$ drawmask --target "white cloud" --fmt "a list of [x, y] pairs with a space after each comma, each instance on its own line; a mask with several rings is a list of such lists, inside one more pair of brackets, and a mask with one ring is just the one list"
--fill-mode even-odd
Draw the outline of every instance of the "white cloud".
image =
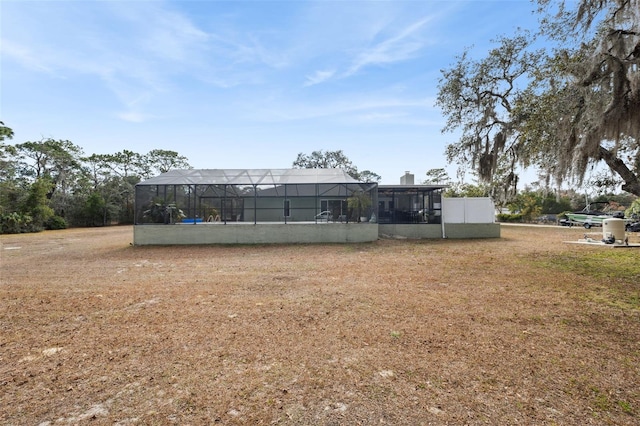
[[117, 117], [124, 121], [128, 122], [137, 123], [141, 123], [146, 121], [151, 117], [138, 111], [128, 111], [126, 112], [117, 113]]
[[144, 34], [140, 39], [141, 46], [160, 60], [177, 64], [184, 63], [188, 64], [199, 61], [198, 57], [206, 52], [210, 36], [193, 25], [189, 20], [175, 12], [158, 10], [144, 25]]
[[377, 95], [363, 95], [343, 96], [326, 101], [318, 100], [312, 103], [304, 102], [293, 102], [288, 98], [285, 103], [275, 99], [267, 99], [260, 103], [253, 102], [242, 109], [251, 116], [252, 120], [270, 123], [310, 120], [328, 118], [338, 121], [367, 121], [372, 122], [376, 118], [383, 119], [388, 122], [405, 123], [426, 123], [423, 119], [425, 115], [433, 111], [433, 98], [406, 98], [390, 95], [381, 94]]
[[[326, 63], [313, 72], [306, 75], [305, 87], [327, 82], [333, 79], [341, 79], [350, 77], [356, 74], [366, 67], [392, 64], [419, 57], [427, 46], [433, 42], [424, 34], [428, 23], [434, 19], [431, 15], [398, 28], [398, 22], [407, 22], [407, 16], [400, 16], [390, 17], [385, 15], [376, 18], [372, 16], [367, 17], [372, 20], [366, 26], [358, 16], [350, 16], [355, 20], [352, 24], [357, 27], [357, 31], [347, 25], [351, 38], [345, 38], [344, 34], [333, 37], [328, 36], [316, 57], [310, 57], [308, 61]], [[317, 38], [324, 34], [320, 33], [312, 36]], [[330, 61], [329, 65], [325, 64]]]
[[306, 80], [304, 85], [305, 87], [314, 85], [319, 84], [329, 79], [335, 75], [335, 70], [329, 70], [325, 71], [316, 71], [314, 74], [306, 76]]
[[29, 47], [24, 46], [7, 39], [0, 39], [0, 54], [6, 59], [9, 57], [22, 65], [23, 67], [40, 72], [51, 73], [52, 71], [51, 67], [47, 65], [37, 53], [32, 51]]
[[382, 41], [369, 48], [365, 49], [356, 56], [348, 70], [346, 71], [345, 76], [350, 76], [356, 73], [363, 68], [370, 65], [378, 65], [407, 60], [417, 55], [426, 44], [418, 32], [430, 21], [430, 18], [425, 18], [414, 23], [403, 29], [397, 34]]

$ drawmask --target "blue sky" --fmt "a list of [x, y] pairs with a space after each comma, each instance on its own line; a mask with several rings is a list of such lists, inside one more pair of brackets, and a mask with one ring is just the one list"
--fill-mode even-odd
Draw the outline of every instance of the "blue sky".
[[516, 27], [536, 29], [537, 17], [529, 0], [479, 1], [188, 1], [55, 1], [3, 0], [0, 4], [1, 23], [0, 120], [15, 131], [14, 143], [49, 138], [70, 140], [89, 154], [113, 153], [126, 149], [144, 154], [152, 149], [174, 150], [187, 157], [195, 168], [289, 168], [299, 152], [308, 154], [315, 150], [343, 150], [358, 168], [380, 174], [385, 184], [398, 183], [405, 170], [413, 172], [420, 183], [428, 169], [445, 167], [454, 178], [456, 165], [447, 165], [444, 153], [446, 144], [455, 140], [455, 135], [440, 133], [444, 119], [434, 104], [441, 69], [450, 66], [465, 47], [474, 46], [474, 55], [483, 56], [495, 36], [513, 34]]

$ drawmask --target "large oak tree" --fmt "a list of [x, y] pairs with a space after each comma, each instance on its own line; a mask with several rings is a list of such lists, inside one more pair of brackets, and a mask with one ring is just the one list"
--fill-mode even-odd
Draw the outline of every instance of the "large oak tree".
[[443, 71], [437, 102], [447, 119], [444, 131], [461, 130], [461, 138], [448, 146], [447, 153], [450, 161], [472, 165], [483, 179], [491, 181], [498, 170], [510, 170], [503, 174], [505, 186], [513, 186], [517, 180], [515, 173], [516, 166], [534, 166], [560, 181], [573, 177], [580, 183], [591, 166], [603, 163], [618, 177], [624, 190], [640, 196], [640, 0], [582, 0], [577, 3], [551, 0], [538, 0], [543, 15], [540, 37], [545, 37], [563, 47], [550, 51], [536, 51], [531, 48], [533, 39], [525, 34], [501, 38], [498, 47], [490, 51], [485, 59], [472, 60], [467, 50], [452, 67]]

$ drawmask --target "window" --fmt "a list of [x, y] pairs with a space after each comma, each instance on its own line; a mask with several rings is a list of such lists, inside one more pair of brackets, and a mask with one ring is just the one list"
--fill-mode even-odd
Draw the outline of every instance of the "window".
[[286, 199], [288, 200], [284, 200], [283, 207], [283, 216], [286, 217], [290, 217], [290, 200]]

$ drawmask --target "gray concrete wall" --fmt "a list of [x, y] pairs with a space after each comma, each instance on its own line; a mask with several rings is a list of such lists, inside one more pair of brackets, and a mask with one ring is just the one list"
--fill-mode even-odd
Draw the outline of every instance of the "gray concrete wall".
[[[163, 245], [220, 244], [321, 243], [354, 243], [375, 241], [380, 236], [401, 237], [413, 239], [442, 239], [442, 227], [438, 224], [390, 224], [352, 223], [284, 224], [276, 223], [266, 224], [234, 223], [200, 223], [198, 224], [154, 225], [150, 224], [134, 226], [134, 245]], [[445, 224], [446, 237], [453, 239], [500, 238], [500, 224], [486, 224]]]
[[387, 236], [392, 237], [398, 237], [414, 239], [431, 239], [442, 238], [442, 226], [439, 224], [379, 224], [379, 235], [383, 237]]
[[447, 238], [456, 239], [490, 238], [500, 238], [500, 223], [466, 223], [464, 224], [445, 224], [445, 233]]
[[221, 223], [200, 223], [202, 224], [164, 225], [134, 225], [134, 245], [170, 245], [201, 244], [252, 244], [275, 243], [354, 243], [374, 241], [378, 239], [378, 224], [327, 223], [317, 224], [262, 224], [232, 223], [225, 225]]
[[[431, 239], [442, 238], [442, 225], [438, 224], [379, 224], [379, 235], [384, 236], [399, 237], [415, 239]], [[500, 225], [496, 223], [486, 223], [464, 224], [457, 223], [455, 224], [445, 224], [445, 234], [447, 238], [457, 239], [478, 238], [500, 238]]]

